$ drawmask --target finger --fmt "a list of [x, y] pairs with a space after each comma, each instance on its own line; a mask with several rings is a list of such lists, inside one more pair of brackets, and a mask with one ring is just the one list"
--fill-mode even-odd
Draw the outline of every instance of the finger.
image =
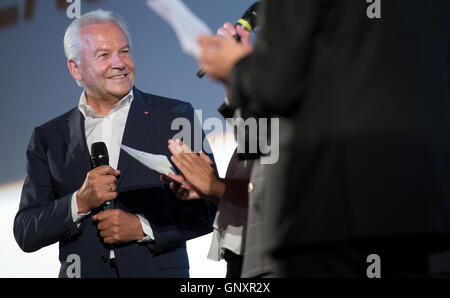
[[188, 191], [193, 189], [189, 186], [185, 184], [183, 184], [180, 186], [182, 190], [187, 190]]
[[210, 157], [202, 151], [200, 153], [200, 157], [206, 162], [210, 165], [214, 164], [213, 163]]
[[192, 179], [196, 180], [196, 178], [200, 173], [204, 173], [209, 171], [212, 165], [203, 160], [201, 157], [194, 153], [191, 154], [182, 154], [177, 157], [171, 157], [171, 159], [176, 166], [181, 172], [184, 180], [182, 184], [191, 184]]
[[181, 185], [177, 183], [171, 182], [170, 183], [170, 189], [176, 194], [180, 191], [180, 187]]
[[100, 221], [100, 218], [103, 219], [103, 216], [100, 214], [105, 211], [102, 211], [97, 214], [93, 216], [92, 215], [92, 220], [95, 221]]
[[[113, 223], [112, 218], [108, 218], [104, 220], [99, 222], [97, 225], [97, 229], [101, 231], [105, 232], [112, 229]], [[111, 231], [108, 233], [112, 233]]]
[[103, 202], [105, 202], [114, 199], [117, 195], [117, 186], [114, 182], [108, 181], [98, 181], [100, 182], [96, 182], [93, 186], [93, 188], [95, 191], [97, 198]]
[[105, 192], [98, 198], [102, 203], [103, 204], [109, 201], [111, 201], [118, 197], [118, 192]]
[[[100, 232], [104, 232], [109, 229], [110, 225], [108, 225], [104, 222], [106, 222], [109, 220], [106, 220], [102, 221], [97, 224], [97, 228]], [[106, 235], [102, 235], [104, 239], [105, 236]]]
[[[184, 185], [182, 183], [184, 182], [174, 182], [166, 177], [164, 177], [165, 182], [170, 188], [174, 194], [178, 194], [176, 193], [180, 191], [180, 186]], [[173, 180], [178, 179], [180, 178], [175, 178], [176, 176], [176, 175], [171, 174], [174, 176]], [[181, 179], [181, 181], [184, 181], [184, 179]], [[179, 177], [181, 177], [182, 176], [177, 176]]]
[[224, 22], [223, 28], [224, 28], [228, 31], [231, 36], [233, 36], [237, 33], [236, 30], [235, 26], [231, 23], [230, 22], [226, 22], [225, 24]]
[[169, 142], [168, 147], [170, 152], [174, 155], [180, 154], [181, 150], [177, 144], [173, 140], [169, 140]]
[[183, 153], [190, 154], [194, 154], [194, 151], [191, 150], [189, 146], [185, 144], [182, 140], [178, 139], [177, 141], [179, 146], [181, 146], [182, 147]]
[[105, 230], [103, 230], [100, 232], [100, 236], [103, 238], [107, 238], [113, 236], [113, 234], [111, 230], [109, 229]]
[[193, 188], [189, 181], [182, 175], [176, 175], [172, 173], [167, 174], [173, 179], [177, 181], [177, 183], [174, 182], [172, 181], [174, 184], [177, 184], [178, 190], [181, 188], [183, 189], [187, 189], [189, 190], [193, 189]]
[[114, 186], [117, 182], [117, 178], [113, 175], [106, 175], [101, 178], [104, 183], [109, 184], [114, 184]]
[[187, 162], [188, 164], [190, 159], [190, 153], [185, 153], [181, 152], [173, 156], [174, 159], [180, 163], [186, 166]]
[[103, 239], [104, 243], [111, 244], [115, 244], [119, 242], [114, 238], [116, 237], [111, 236], [109, 236]]
[[196, 171], [201, 168], [205, 169], [205, 168], [209, 167], [212, 162], [209, 158], [201, 157], [201, 153], [197, 154], [195, 153], [191, 153], [193, 154], [188, 154], [184, 156], [183, 157], [183, 161], [185, 165], [186, 166], [192, 171]]
[[117, 179], [115, 176], [111, 175], [103, 175], [105, 176], [100, 176], [95, 182], [97, 186], [104, 188], [105, 185], [108, 189], [110, 184], [111, 185], [117, 186]]
[[178, 154], [182, 152], [188, 154], [193, 153], [193, 152], [182, 140], [178, 139], [177, 139], [172, 143], [172, 147], [176, 150]]
[[[180, 175], [176, 175], [172, 173], [168, 173], [168, 176], [172, 179], [180, 183], [180, 184], [184, 184], [185, 183], [185, 179]], [[173, 182], [172, 180], [171, 182]]]
[[197, 155], [185, 144], [181, 140], [177, 139], [173, 144], [172, 142], [172, 148], [178, 153], [174, 154], [175, 158], [179, 160], [181, 162], [187, 161], [192, 162], [192, 159], [197, 157]]
[[233, 34], [228, 30], [227, 29], [222, 27], [217, 30], [217, 34], [229, 39], [233, 38]]
[[93, 216], [92, 219], [95, 221], [103, 221], [110, 217], [113, 210], [106, 210], [102, 211]]
[[93, 170], [91, 170], [98, 174], [103, 175], [112, 175], [114, 176], [116, 174], [116, 170], [111, 167], [107, 165], [103, 165], [98, 167]]
[[[181, 164], [184, 164], [185, 157], [185, 153], [181, 152], [177, 152], [179, 153], [174, 153], [170, 158], [175, 164], [177, 167]], [[178, 150], [179, 149], [174, 149], [174, 151]]]
[[114, 183], [107, 183], [104, 185], [104, 189], [105, 193], [109, 193], [116, 192], [117, 188], [116, 184]]
[[191, 186], [183, 184], [181, 187], [183, 190], [189, 191], [189, 192], [194, 190]]
[[240, 26], [236, 26], [236, 29], [237, 33], [241, 38], [241, 43], [244, 44], [249, 44], [250, 42], [250, 32], [245, 29], [244, 28]]
[[164, 175], [160, 175], [160, 180], [166, 184], [167, 184], [169, 185], [171, 181]]
[[186, 200], [187, 199], [189, 195], [189, 191], [187, 190], [183, 190], [179, 192], [178, 197], [179, 198], [182, 200]]
[[170, 156], [171, 160], [175, 165], [185, 176], [190, 173], [189, 167], [187, 166], [183, 156], [179, 156], [177, 159], [175, 156]]
[[109, 167], [108, 172], [107, 170], [106, 175], [110, 175], [115, 177], [114, 178], [120, 174], [120, 171], [115, 169], [111, 167]]
[[[183, 144], [181, 140], [177, 139], [173, 140], [172, 139], [169, 143], [169, 149], [173, 155], [177, 155], [181, 153], [186, 153], [185, 148], [180, 144]], [[189, 149], [188, 151], [190, 151]]]
[[248, 40], [250, 36], [250, 32], [243, 27], [241, 26], [236, 26], [236, 28], [237, 34], [241, 37], [241, 41], [242, 43], [243, 39], [247, 39]]

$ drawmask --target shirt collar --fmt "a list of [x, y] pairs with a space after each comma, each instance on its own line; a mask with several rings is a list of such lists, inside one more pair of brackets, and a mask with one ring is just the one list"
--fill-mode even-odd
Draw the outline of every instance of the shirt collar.
[[[80, 97], [78, 108], [83, 115], [86, 120], [87, 117], [91, 117], [95, 116], [95, 114], [93, 108], [87, 104], [86, 94], [84, 89]], [[134, 96], [133, 89], [131, 89], [129, 93], [122, 98], [119, 102], [107, 115], [111, 114], [125, 106], [129, 106], [133, 100]]]

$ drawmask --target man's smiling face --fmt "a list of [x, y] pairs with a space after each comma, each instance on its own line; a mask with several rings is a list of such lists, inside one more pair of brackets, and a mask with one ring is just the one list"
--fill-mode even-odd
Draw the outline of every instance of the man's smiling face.
[[92, 24], [82, 27], [80, 32], [83, 48], [80, 62], [77, 68], [88, 97], [92, 97], [105, 100], [113, 99], [119, 100], [125, 96], [131, 89], [134, 86], [135, 74], [134, 66], [128, 39], [119, 26], [114, 23], [103, 23], [99, 24]]

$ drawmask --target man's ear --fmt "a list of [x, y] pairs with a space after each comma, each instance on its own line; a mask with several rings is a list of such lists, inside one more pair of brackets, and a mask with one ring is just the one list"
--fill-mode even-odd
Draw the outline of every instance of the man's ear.
[[79, 71], [79, 70], [78, 66], [76, 62], [72, 60], [68, 60], [67, 63], [68, 68], [73, 78], [78, 81], [82, 81], [82, 77]]

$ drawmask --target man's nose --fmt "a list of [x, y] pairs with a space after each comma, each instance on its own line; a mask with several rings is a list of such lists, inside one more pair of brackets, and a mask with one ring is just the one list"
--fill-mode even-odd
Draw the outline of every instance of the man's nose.
[[111, 64], [112, 62], [112, 68], [123, 69], [127, 66], [126, 65], [123, 60], [120, 56], [121, 55], [113, 54]]

